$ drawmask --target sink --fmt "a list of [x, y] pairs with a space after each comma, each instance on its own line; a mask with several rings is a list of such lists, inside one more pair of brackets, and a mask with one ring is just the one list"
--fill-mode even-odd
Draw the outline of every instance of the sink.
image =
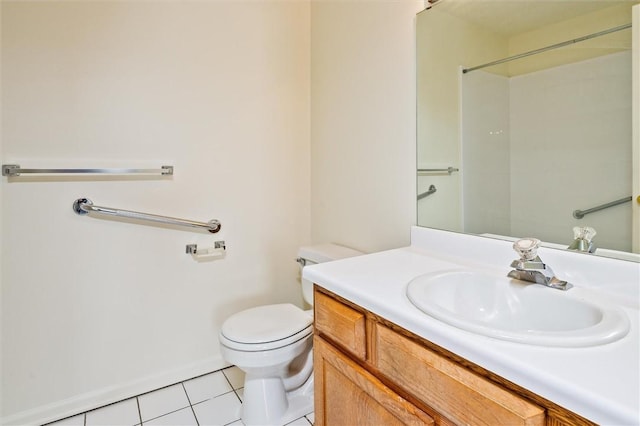
[[445, 323], [470, 332], [499, 339], [539, 346], [574, 347], [595, 346], [615, 341], [625, 336], [629, 330], [629, 320], [622, 310], [613, 306], [572, 296], [573, 289], [565, 292], [539, 285], [472, 270], [457, 269], [425, 274], [415, 278], [407, 285], [407, 295], [412, 304], [428, 315]]

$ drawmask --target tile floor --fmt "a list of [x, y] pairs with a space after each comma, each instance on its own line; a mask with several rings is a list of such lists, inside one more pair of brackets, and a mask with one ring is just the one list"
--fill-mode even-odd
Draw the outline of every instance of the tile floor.
[[[242, 425], [239, 414], [243, 393], [244, 373], [235, 366], [224, 369], [191, 379], [103, 407], [47, 424], [47, 426], [130, 426], [175, 426]], [[314, 412], [287, 424], [291, 426], [311, 426], [314, 420]]]

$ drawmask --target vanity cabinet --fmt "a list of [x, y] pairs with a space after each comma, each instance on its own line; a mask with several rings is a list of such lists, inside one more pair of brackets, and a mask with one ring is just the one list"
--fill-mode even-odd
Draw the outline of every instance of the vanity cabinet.
[[505, 380], [366, 310], [317, 286], [314, 297], [315, 323], [314, 351], [315, 385], [315, 425], [391, 425], [398, 424], [471, 425], [508, 425], [547, 426], [592, 425], [589, 421]]

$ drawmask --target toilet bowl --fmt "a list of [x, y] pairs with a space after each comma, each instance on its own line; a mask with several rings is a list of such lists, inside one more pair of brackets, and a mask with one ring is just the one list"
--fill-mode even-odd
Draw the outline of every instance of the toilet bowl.
[[[283, 425], [313, 411], [313, 365], [312, 348], [313, 326], [313, 312], [303, 310], [291, 304], [274, 304], [247, 309], [231, 316], [223, 323], [219, 336], [222, 357], [245, 372], [241, 419], [245, 425]], [[298, 261], [302, 266], [359, 255], [363, 253], [345, 247], [332, 244], [300, 248]], [[308, 304], [313, 305], [312, 283], [302, 279], [303, 297]]]

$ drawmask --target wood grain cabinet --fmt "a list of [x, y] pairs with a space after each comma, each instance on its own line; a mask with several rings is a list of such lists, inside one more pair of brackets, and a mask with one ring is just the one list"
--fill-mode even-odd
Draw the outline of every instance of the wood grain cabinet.
[[413, 334], [362, 308], [316, 286], [314, 299], [315, 321], [314, 352], [315, 384], [315, 425], [396, 425], [406, 424], [429, 425], [506, 425], [549, 426], [594, 425], [589, 421], [499, 377]]

